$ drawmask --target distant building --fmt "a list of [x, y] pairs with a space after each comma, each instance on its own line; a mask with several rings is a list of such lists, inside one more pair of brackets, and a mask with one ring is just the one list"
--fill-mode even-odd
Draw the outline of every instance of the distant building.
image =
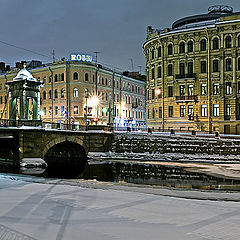
[[147, 120], [148, 126], [158, 129], [194, 130], [209, 131], [219, 131], [222, 133], [240, 134], [240, 12], [233, 12], [233, 8], [226, 6], [214, 6], [209, 8], [209, 13], [193, 16], [183, 18], [174, 22], [171, 29], [167, 28], [163, 30], [153, 29], [148, 26], [147, 33], [147, 39], [143, 46], [146, 57], [147, 85]]
[[[74, 61], [68, 61], [64, 60], [56, 63], [31, 69], [30, 70], [34, 78], [43, 83], [41, 90], [41, 102], [40, 107], [43, 121], [47, 122], [66, 123], [85, 124], [86, 120], [90, 124], [113, 124], [117, 127], [123, 127], [132, 126], [145, 127], [146, 123], [145, 116], [145, 89], [146, 83], [145, 81], [126, 76], [119, 72], [113, 71], [103, 66], [94, 64], [90, 62]], [[15, 69], [12, 72], [0, 75], [0, 109], [4, 119], [8, 117], [8, 109], [7, 96], [8, 90], [5, 86], [5, 82], [14, 78], [19, 70]]]

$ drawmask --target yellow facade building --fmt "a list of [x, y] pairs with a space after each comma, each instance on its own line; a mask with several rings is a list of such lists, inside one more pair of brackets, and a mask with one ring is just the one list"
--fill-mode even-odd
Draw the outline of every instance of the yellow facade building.
[[[41, 119], [45, 122], [51, 122], [67, 124], [74, 124], [85, 125], [87, 123], [91, 125], [96, 124], [101, 125], [114, 124], [115, 127], [140, 127], [144, 128], [146, 124], [145, 115], [145, 93], [146, 81], [129, 77], [125, 72], [124, 74], [90, 62], [76, 61], [68, 61], [64, 60], [59, 62], [35, 68], [29, 70], [32, 74], [34, 78], [43, 83], [40, 92], [40, 97], [41, 101], [40, 106]], [[11, 81], [17, 74], [20, 69], [13, 69], [12, 71], [0, 75], [0, 103], [1, 119], [9, 118], [8, 107], [8, 89], [5, 85], [6, 81]], [[29, 102], [29, 117], [31, 120], [31, 102]]]
[[147, 30], [147, 39], [143, 46], [146, 59], [147, 83], [147, 122], [149, 127], [162, 130], [163, 129], [210, 131], [218, 131], [222, 133], [240, 134], [240, 12], [233, 12], [233, 8], [226, 6], [214, 6], [209, 8], [208, 14], [204, 14], [186, 17], [177, 21], [172, 24], [172, 28], [166, 28], [162, 30], [154, 29], [149, 26]]

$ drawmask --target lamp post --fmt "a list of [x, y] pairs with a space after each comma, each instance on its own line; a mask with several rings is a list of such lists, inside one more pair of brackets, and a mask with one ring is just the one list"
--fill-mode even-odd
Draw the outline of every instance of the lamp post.
[[87, 100], [89, 96], [88, 90], [86, 87], [85, 91], [85, 95], [86, 105], [86, 112], [84, 116], [85, 118], [85, 128], [87, 132], [88, 129], [88, 119], [87, 121], [88, 111]]

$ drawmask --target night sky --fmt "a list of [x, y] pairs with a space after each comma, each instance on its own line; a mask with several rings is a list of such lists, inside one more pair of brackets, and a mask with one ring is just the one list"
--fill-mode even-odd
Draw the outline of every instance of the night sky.
[[142, 66], [142, 74], [145, 63], [142, 46], [146, 38], [146, 29], [149, 24], [154, 28], [161, 28], [170, 27], [173, 22], [180, 18], [196, 14], [207, 13], [208, 6], [219, 4], [229, 5], [233, 7], [235, 11], [240, 11], [240, 7], [239, 0], [220, 1], [200, 0], [0, 0], [1, 5], [0, 10], [1, 28], [0, 33], [0, 40], [5, 42], [49, 56], [49, 58], [42, 56], [6, 45], [0, 42], [0, 60], [14, 66], [16, 61], [27, 60], [40, 60], [44, 62], [51, 62], [52, 58], [52, 50], [55, 50], [56, 58], [60, 59], [63, 57], [69, 58], [70, 53], [86, 53], [94, 55], [93, 51], [99, 51], [98, 58], [98, 62], [124, 70], [132, 70], [132, 61], [134, 71], [140, 71], [138, 66]]

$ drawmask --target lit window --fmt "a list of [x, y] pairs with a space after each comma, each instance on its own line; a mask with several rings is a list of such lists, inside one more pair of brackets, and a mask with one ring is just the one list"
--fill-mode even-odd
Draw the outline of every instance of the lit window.
[[207, 84], [206, 83], [202, 83], [201, 86], [201, 95], [207, 95]]
[[226, 82], [226, 94], [228, 95], [232, 94], [232, 83], [230, 82]]
[[77, 88], [74, 88], [73, 91], [73, 97], [78, 97], [79, 93]]
[[213, 83], [213, 95], [218, 95], [219, 93], [219, 83]]
[[180, 108], [180, 117], [185, 117], [186, 112], [185, 105], [181, 105]]
[[74, 106], [74, 115], [77, 115], [78, 113], [78, 106]]
[[207, 104], [202, 104], [201, 107], [201, 115], [202, 117], [206, 117], [207, 115]]
[[213, 104], [213, 116], [219, 116], [219, 104]]

